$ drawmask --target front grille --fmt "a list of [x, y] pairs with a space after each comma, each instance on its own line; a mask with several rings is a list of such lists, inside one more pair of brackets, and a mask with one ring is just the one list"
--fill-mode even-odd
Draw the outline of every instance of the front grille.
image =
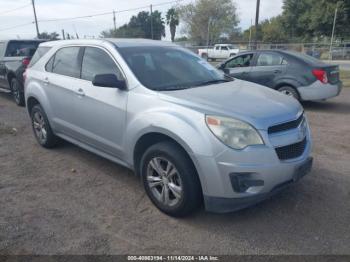
[[306, 147], [307, 141], [306, 136], [302, 141], [297, 143], [281, 147], [274, 148], [280, 160], [284, 160], [296, 158], [302, 155]]
[[297, 128], [303, 120], [304, 118], [303, 114], [301, 114], [301, 115], [298, 119], [288, 122], [272, 126], [268, 128], [268, 134], [270, 134], [285, 131], [292, 129]]

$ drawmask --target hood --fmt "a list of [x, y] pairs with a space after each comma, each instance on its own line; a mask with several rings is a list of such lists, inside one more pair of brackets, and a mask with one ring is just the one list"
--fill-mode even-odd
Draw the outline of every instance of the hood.
[[181, 90], [173, 91], [167, 91], [159, 92], [160, 98], [169, 102], [188, 107], [206, 114], [211, 114], [215, 115], [231, 117], [245, 121], [251, 124], [256, 128], [266, 130], [269, 126], [280, 123], [294, 120], [302, 113], [303, 109], [297, 100], [280, 93], [272, 89], [249, 82], [235, 79], [234, 81], [230, 82], [204, 86]]

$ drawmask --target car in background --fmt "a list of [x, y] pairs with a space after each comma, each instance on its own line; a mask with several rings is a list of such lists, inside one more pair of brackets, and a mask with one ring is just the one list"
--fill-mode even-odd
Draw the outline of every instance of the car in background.
[[2, 88], [11, 91], [14, 99], [17, 105], [24, 106], [24, 95], [23, 84], [24, 80], [23, 78], [23, 74], [37, 48], [40, 43], [44, 42], [44, 40], [11, 40], [1, 41], [0, 39], [0, 88]]
[[251, 51], [243, 52], [232, 58], [216, 66], [226, 74], [239, 79], [256, 83], [276, 90], [293, 97], [301, 101], [314, 100], [323, 100], [337, 96], [341, 92], [342, 86], [339, 76], [339, 66], [326, 64], [317, 59], [307, 55], [295, 52], [280, 50], [260, 50], [256, 51]]
[[345, 59], [349, 60], [350, 58], [350, 43], [345, 43], [338, 46], [333, 47], [331, 53], [331, 58], [336, 60], [337, 59]]
[[225, 77], [220, 71], [190, 51], [167, 42], [141, 39], [105, 39], [101, 40], [68, 40], [43, 43], [40, 47], [46, 47], [50, 50], [26, 70], [25, 93], [27, 109], [30, 116], [34, 135], [41, 146], [48, 148], [55, 147], [59, 137], [133, 170], [140, 176], [147, 194], [151, 200], [161, 211], [173, 216], [184, 216], [199, 207], [203, 200], [207, 210], [215, 212], [228, 212], [241, 209], [272, 196], [286, 186], [299, 180], [311, 170], [312, 162], [311, 151], [312, 143], [307, 118], [300, 104], [294, 99], [269, 89], [244, 81]]
[[212, 48], [198, 49], [198, 55], [207, 60], [211, 60], [214, 61], [217, 59], [227, 59], [237, 54], [241, 50], [235, 46], [231, 44], [217, 44]]

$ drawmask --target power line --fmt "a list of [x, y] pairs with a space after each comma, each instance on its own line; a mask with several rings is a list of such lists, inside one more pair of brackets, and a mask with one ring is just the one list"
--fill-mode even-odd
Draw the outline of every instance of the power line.
[[[109, 15], [113, 14], [113, 11], [108, 11], [110, 12], [99, 13], [88, 15], [72, 17], [65, 18], [45, 19], [36, 21], [39, 22], [51, 22], [58, 21], [73, 20], [77, 19], [90, 18], [100, 16]], [[134, 11], [144, 9], [148, 9], [149, 5], [145, 6], [141, 6], [139, 7], [115, 11], [115, 13], [120, 13]], [[169, 1], [161, 3], [155, 4], [152, 6], [159, 6], [178, 3], [183, 1], [185, 0], [172, 0], [174, 1]], [[12, 29], [32, 24], [35, 22], [31, 22], [29, 23], [21, 24], [6, 28], [4, 28], [0, 29], [0, 31], [3, 31]], [[23, 8], [25, 8], [23, 6], [16, 9]], [[29, 6], [33, 4], [31, 4], [26, 5]], [[10, 9], [9, 11], [5, 11], [7, 12], [11, 11]], [[12, 11], [14, 10], [13, 8]]]
[[[52, 22], [57, 21], [74, 20], [79, 19], [97, 17], [97, 16], [112, 15], [113, 13], [113, 11], [108, 11], [110, 12], [97, 13], [88, 15], [72, 17], [60, 18], [46, 19], [38, 20], [38, 22]], [[116, 14], [126, 12], [139, 10], [144, 9], [148, 9], [149, 7], [149, 5], [145, 6], [142, 6], [134, 8], [127, 9], [115, 11]], [[157, 4], [153, 5], [153, 7], [156, 6], [160, 6], [169, 4], [174, 3], [178, 3], [184, 0], [178, 0], [176, 1], [170, 1]]]
[[14, 26], [6, 28], [0, 29], [0, 31], [4, 31], [16, 28], [25, 26], [30, 25], [31, 25], [35, 22], [31, 22], [29, 23], [21, 24]]
[[25, 5], [12, 9], [2, 12], [0, 14], [1, 15], [16, 11], [27, 7], [31, 5], [32, 4], [29, 4]]

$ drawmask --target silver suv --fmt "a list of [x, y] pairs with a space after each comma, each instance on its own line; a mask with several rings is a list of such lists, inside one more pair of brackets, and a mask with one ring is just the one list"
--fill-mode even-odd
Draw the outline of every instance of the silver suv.
[[143, 185], [151, 201], [162, 211], [173, 216], [184, 216], [204, 203], [206, 210], [216, 212], [228, 212], [243, 208], [265, 199], [309, 172], [312, 166], [310, 133], [306, 117], [298, 101], [271, 89], [247, 82], [229, 78], [196, 55], [173, 44], [159, 41], [127, 39], [107, 39], [103, 40], [79, 40], [48, 42], [41, 44], [38, 50], [42, 56], [30, 65], [25, 74], [25, 99], [36, 139], [43, 147], [52, 148], [61, 138], [131, 169], [142, 178]]

